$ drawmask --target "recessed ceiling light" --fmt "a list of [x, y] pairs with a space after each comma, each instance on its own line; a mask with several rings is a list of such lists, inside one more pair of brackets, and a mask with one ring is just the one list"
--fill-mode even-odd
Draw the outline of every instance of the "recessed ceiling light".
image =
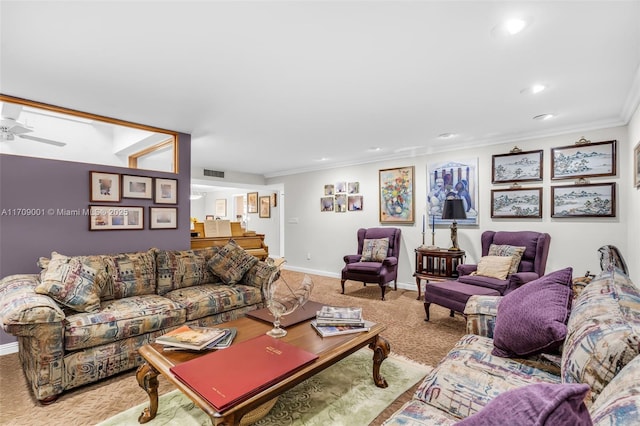
[[520, 32], [526, 27], [527, 23], [525, 20], [517, 18], [513, 18], [508, 20], [503, 24], [505, 29], [510, 35], [514, 35]]
[[378, 152], [382, 150], [380, 147], [372, 147], [367, 150], [369, 152]]
[[533, 117], [534, 120], [542, 120], [542, 121], [551, 119], [555, 117], [555, 115], [550, 113], [546, 113], [548, 114], [541, 114]]
[[329, 159], [326, 157], [322, 157], [320, 158], [315, 159], [312, 161], [321, 162], [326, 161]]
[[438, 138], [443, 139], [449, 139], [454, 137], [457, 136], [455, 133], [443, 133], [439, 135], [438, 134]]
[[547, 88], [548, 87], [543, 84], [535, 84], [531, 86], [526, 88], [525, 88], [520, 91], [521, 94], [536, 94], [541, 92], [547, 89]]

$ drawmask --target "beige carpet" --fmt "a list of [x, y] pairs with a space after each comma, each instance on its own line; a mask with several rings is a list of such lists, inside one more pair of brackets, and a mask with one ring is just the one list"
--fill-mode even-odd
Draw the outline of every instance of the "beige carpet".
[[[387, 325], [387, 329], [382, 334], [390, 343], [392, 352], [423, 364], [435, 366], [464, 333], [465, 323], [461, 315], [451, 319], [447, 309], [431, 305], [431, 322], [425, 322], [423, 302], [416, 300], [417, 291], [387, 289], [386, 301], [380, 301], [380, 288], [376, 285], [364, 286], [360, 283], [347, 281], [345, 295], [340, 294], [340, 281], [337, 279], [313, 275], [314, 287], [312, 299], [322, 303], [340, 306], [362, 306], [364, 318]], [[66, 392], [53, 404], [44, 407], [36, 401], [28, 388], [16, 354], [0, 356], [0, 425], [94, 425], [118, 413], [148, 400], [144, 391], [138, 387], [133, 370], [103, 381]], [[413, 395], [416, 385], [402, 395], [375, 419], [372, 425], [379, 425]], [[288, 281], [302, 279], [302, 274], [283, 270], [284, 276]], [[160, 377], [160, 393], [164, 394], [174, 388]]]

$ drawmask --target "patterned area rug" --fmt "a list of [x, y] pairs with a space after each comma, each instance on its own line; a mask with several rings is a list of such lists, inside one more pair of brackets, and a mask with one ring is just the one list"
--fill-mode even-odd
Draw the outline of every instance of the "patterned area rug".
[[[382, 363], [381, 374], [387, 381], [389, 386], [383, 389], [375, 386], [372, 377], [372, 351], [364, 348], [281, 395], [269, 414], [254, 424], [263, 426], [300, 425], [311, 426], [368, 425], [386, 407], [400, 395], [427, 375], [431, 368], [394, 355], [390, 356]], [[157, 425], [178, 425], [182, 426], [211, 425], [210, 419], [179, 391], [175, 390], [160, 397], [158, 415], [150, 424]], [[138, 425], [137, 418], [148, 404], [143, 404], [122, 412], [98, 425], [102, 426]]]

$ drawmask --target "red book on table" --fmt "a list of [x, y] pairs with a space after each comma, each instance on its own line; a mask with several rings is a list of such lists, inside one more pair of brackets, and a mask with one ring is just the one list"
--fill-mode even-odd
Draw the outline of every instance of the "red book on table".
[[175, 366], [170, 369], [175, 376], [212, 405], [218, 411], [222, 411], [249, 398], [292, 374], [306, 365], [317, 359], [317, 355], [267, 335], [263, 335], [234, 345], [224, 350], [213, 352]]

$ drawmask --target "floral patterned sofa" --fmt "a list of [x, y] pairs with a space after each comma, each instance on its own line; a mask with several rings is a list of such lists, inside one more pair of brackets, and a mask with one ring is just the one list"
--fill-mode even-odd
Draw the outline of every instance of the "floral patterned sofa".
[[69, 257], [53, 252], [51, 259], [41, 258], [38, 264], [43, 268], [40, 274], [24, 274], [8, 276], [0, 281], [0, 321], [5, 331], [18, 337], [20, 359], [27, 379], [36, 398], [43, 403], [53, 402], [64, 391], [134, 368], [143, 362], [136, 349], [153, 341], [158, 336], [185, 323], [207, 326], [241, 317], [247, 312], [264, 306], [262, 287], [277, 276], [278, 268], [249, 255], [231, 240], [225, 247], [178, 251], [151, 249], [144, 252]]
[[[511, 314], [502, 304], [509, 296], [472, 296], [466, 307], [467, 333], [419, 386], [412, 399], [387, 420], [384, 425], [489, 425], [496, 424], [529, 425], [640, 425], [640, 290], [622, 270], [611, 268], [590, 282], [575, 298], [565, 271], [558, 271], [542, 278], [541, 288], [553, 282], [556, 294], [562, 294], [558, 306], [564, 305], [566, 309], [549, 309], [549, 298], [525, 292], [516, 297], [529, 308], [517, 307]], [[555, 317], [554, 323], [542, 331], [552, 343], [537, 348], [527, 347], [524, 341], [541, 333], [540, 328], [534, 324], [536, 315], [543, 318]], [[509, 327], [517, 331], [507, 341]], [[507, 322], [501, 321], [501, 315], [507, 315]], [[556, 280], [549, 280], [549, 276], [555, 276]]]

